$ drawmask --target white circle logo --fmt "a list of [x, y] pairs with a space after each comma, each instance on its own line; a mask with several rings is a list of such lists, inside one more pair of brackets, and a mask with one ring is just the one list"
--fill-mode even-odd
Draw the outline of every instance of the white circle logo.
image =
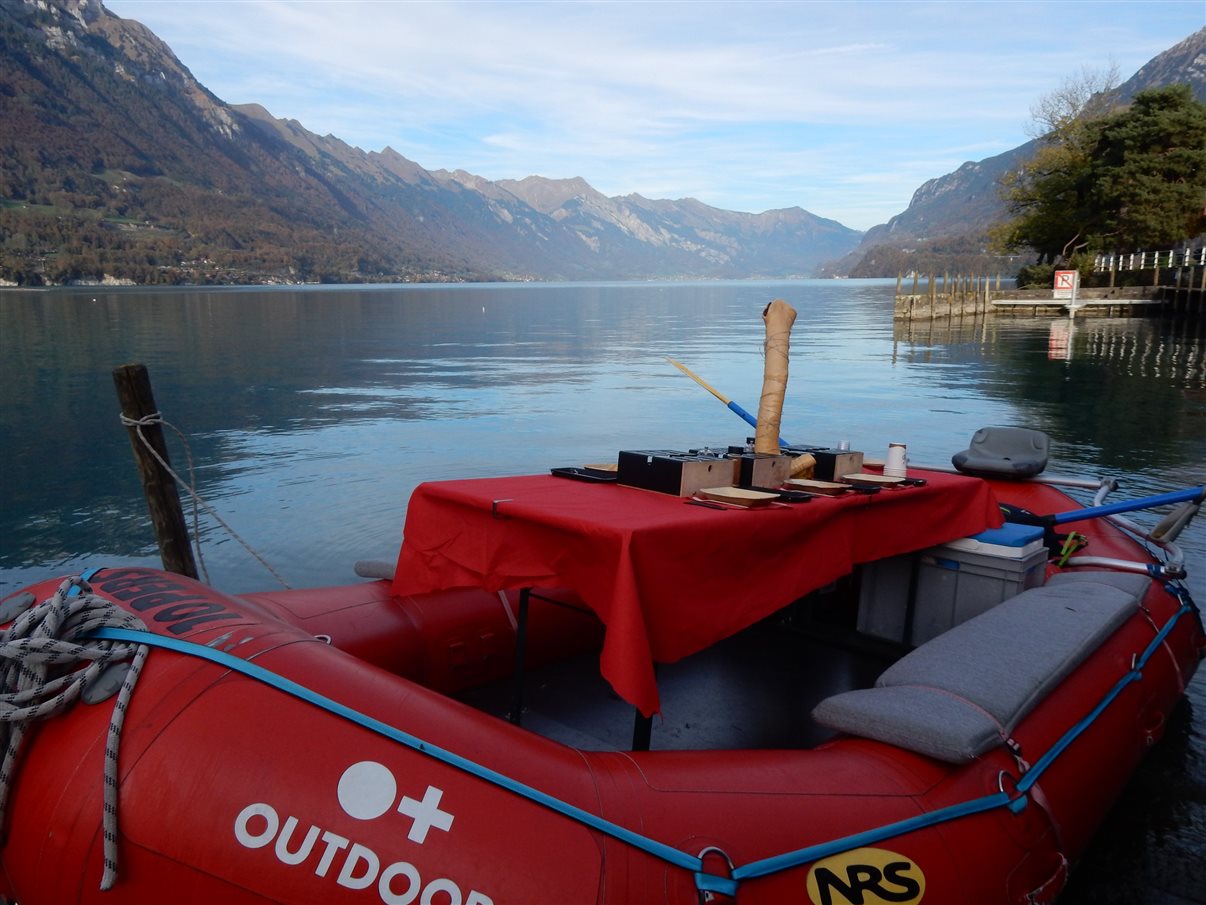
[[361, 761], [347, 768], [339, 780], [337, 792], [339, 802], [345, 812], [351, 817], [362, 820], [370, 820], [381, 816], [391, 808], [398, 792], [395, 778], [389, 769], [379, 763], [371, 761]]

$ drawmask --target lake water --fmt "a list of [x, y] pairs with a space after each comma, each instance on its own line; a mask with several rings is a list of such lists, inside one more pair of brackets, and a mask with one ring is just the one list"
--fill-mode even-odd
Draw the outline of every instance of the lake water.
[[[948, 462], [980, 426], [1004, 424], [1040, 428], [1053, 438], [1052, 473], [1119, 477], [1118, 500], [1206, 482], [1206, 347], [1201, 328], [1148, 320], [1016, 318], [893, 325], [893, 281], [845, 281], [180, 289], [81, 289], [45, 292], [0, 290], [0, 597], [34, 580], [95, 565], [158, 564], [155, 547], [110, 373], [128, 361], [147, 364], [161, 414], [189, 438], [199, 494], [293, 587], [349, 583], [355, 560], [396, 557], [408, 493], [423, 480], [532, 472], [613, 459], [619, 449], [682, 448], [739, 442], [754, 431], [665, 360], [675, 357], [748, 410], [756, 411], [762, 382], [763, 306], [780, 297], [797, 309], [782, 432], [791, 442], [850, 445], [880, 458], [891, 441], [906, 441], [913, 462]], [[1206, 676], [1203, 670], [1164, 743], [1145, 766], [1063, 902], [1202, 902], [1206, 862]], [[207, 515], [199, 531], [212, 584], [233, 593], [276, 587], [274, 578]], [[1206, 516], [1184, 534], [1194, 595], [1206, 603]], [[186, 455], [173, 436], [168, 442], [174, 465], [183, 470]]]

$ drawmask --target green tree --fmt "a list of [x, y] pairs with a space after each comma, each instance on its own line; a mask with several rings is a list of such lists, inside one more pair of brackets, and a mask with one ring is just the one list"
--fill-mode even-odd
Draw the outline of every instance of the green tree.
[[1088, 172], [1090, 160], [1082, 140], [1042, 146], [1020, 170], [1006, 175], [1001, 182], [1001, 194], [1014, 218], [990, 230], [994, 245], [1007, 252], [1028, 248], [1038, 253], [1040, 264], [1066, 261], [1089, 244], [1085, 231], [1091, 219], [1088, 207]]
[[1002, 180], [1001, 193], [1014, 218], [993, 231], [996, 244], [1010, 251], [1028, 247], [1038, 253], [1040, 262], [1067, 263], [1099, 251], [1132, 251], [1173, 245], [1201, 234], [1206, 228], [1206, 106], [1196, 101], [1187, 85], [1175, 85], [1138, 93], [1130, 107], [1107, 115], [1065, 119], [1024, 167]]
[[1100, 126], [1092, 157], [1090, 203], [1097, 214], [1102, 235], [1113, 239], [1113, 251], [1133, 251], [1166, 247], [1200, 235], [1206, 228], [1206, 106], [1196, 101], [1188, 85], [1175, 85], [1138, 94], [1131, 108], [1123, 114], [1108, 118]]

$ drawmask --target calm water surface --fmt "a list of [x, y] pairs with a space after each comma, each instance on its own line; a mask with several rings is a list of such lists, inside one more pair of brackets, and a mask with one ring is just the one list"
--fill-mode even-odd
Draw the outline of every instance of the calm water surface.
[[[890, 441], [907, 441], [914, 462], [947, 462], [981, 425], [1007, 424], [1039, 428], [1053, 437], [1051, 472], [1118, 476], [1124, 483], [1117, 500], [1206, 482], [1206, 357], [1201, 329], [1138, 319], [1012, 319], [892, 325], [892, 281], [800, 281], [785, 283], [507, 285], [289, 289], [0, 291], [0, 500], [0, 596], [37, 579], [94, 565], [157, 564], [156, 550], [110, 376], [114, 366], [135, 361], [147, 364], [162, 415], [189, 438], [199, 493], [294, 587], [350, 582], [356, 559], [396, 557], [408, 493], [422, 480], [531, 472], [610, 459], [622, 448], [681, 448], [737, 442], [753, 431], [665, 361], [673, 356], [749, 410], [756, 410], [762, 382], [762, 307], [779, 296], [798, 309], [782, 433], [794, 442], [850, 445], [880, 457]], [[1206, 675], [1200, 672], [1165, 744], [1156, 750], [1066, 895], [1063, 902], [1206, 902]], [[276, 581], [210, 518], [202, 516], [200, 535], [212, 584], [231, 592], [271, 588]], [[1195, 597], [1206, 603], [1206, 522], [1203, 516], [1184, 536]], [[183, 469], [186, 454], [172, 439], [172, 462]]]

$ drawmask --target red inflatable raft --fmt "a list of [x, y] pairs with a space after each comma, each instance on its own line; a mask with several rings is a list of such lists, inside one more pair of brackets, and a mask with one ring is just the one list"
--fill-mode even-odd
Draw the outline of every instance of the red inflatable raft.
[[[20, 903], [317, 902], [369, 905], [612, 902], [1015, 903], [1051, 901], [1184, 690], [1204, 649], [1200, 620], [1172, 565], [1165, 574], [1132, 532], [1105, 518], [1046, 519], [1044, 552], [1002, 601], [950, 597], [948, 624], [934, 630], [932, 601], [947, 582], [970, 580], [970, 556], [952, 570], [941, 545], [972, 534], [992, 548], [999, 502], [1038, 516], [1081, 508], [1050, 484], [916, 472], [927, 484], [750, 511], [719, 511], [646, 491], [545, 477], [421, 486], [412, 501], [397, 578], [323, 589], [229, 596], [180, 576], [142, 568], [99, 568], [72, 582], [48, 581], [4, 600], [6, 672], [23, 676], [6, 718], [15, 759], [6, 762], [1, 891]], [[1061, 569], [1047, 545], [1062, 531], [1088, 540]], [[691, 540], [666, 559], [646, 555], [669, 529]], [[65, 685], [96, 659], [113, 661], [52, 708]], [[613, 727], [570, 726], [576, 706]], [[403, 594], [402, 590], [453, 575], [447, 589]], [[679, 600], [674, 615], [650, 611], [662, 596]], [[584, 685], [575, 669], [585, 662], [597, 668]]]

